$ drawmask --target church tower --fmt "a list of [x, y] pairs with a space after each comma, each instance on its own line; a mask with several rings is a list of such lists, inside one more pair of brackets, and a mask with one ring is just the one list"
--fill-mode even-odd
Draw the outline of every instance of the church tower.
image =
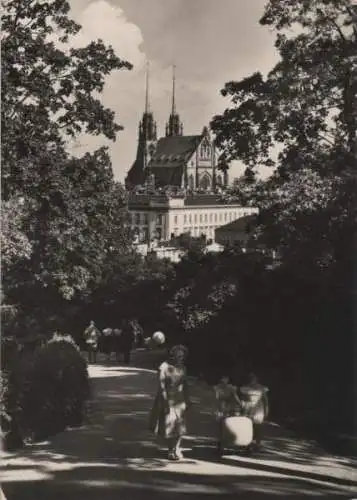
[[138, 142], [137, 155], [133, 165], [129, 171], [125, 181], [126, 187], [129, 189], [135, 185], [144, 184], [149, 173], [146, 168], [155, 152], [157, 143], [157, 125], [152, 112], [150, 109], [149, 96], [149, 65], [147, 63], [145, 96], [145, 107], [143, 115], [138, 128]]
[[173, 65], [173, 77], [172, 100], [172, 107], [171, 112], [168, 123], [166, 125], [166, 137], [179, 136], [183, 136], [183, 125], [180, 120], [180, 117], [176, 110], [175, 93], [175, 85], [176, 81], [175, 72], [176, 67]]
[[149, 162], [155, 150], [157, 141], [157, 125], [154, 119], [153, 114], [150, 109], [149, 98], [149, 67], [147, 64], [146, 80], [145, 103], [145, 108], [142, 119], [139, 124], [138, 139], [139, 145], [141, 142], [143, 146], [144, 160], [144, 169], [146, 169]]

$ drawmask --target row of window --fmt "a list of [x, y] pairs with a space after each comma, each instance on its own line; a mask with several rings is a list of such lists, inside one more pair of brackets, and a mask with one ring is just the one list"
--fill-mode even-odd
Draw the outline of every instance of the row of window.
[[[238, 218], [247, 214], [247, 210], [240, 213], [238, 212], [213, 212], [209, 213], [193, 214], [184, 214], [182, 221], [181, 216], [177, 215], [174, 216], [174, 225], [179, 225], [179, 223], [186, 224], [209, 223], [215, 223], [230, 222]], [[131, 213], [131, 221], [133, 225], [149, 225], [149, 214], [144, 212], [139, 213]], [[164, 214], [155, 214], [155, 225], [159, 226], [163, 225], [164, 219]]]
[[[240, 214], [236, 212], [224, 212], [216, 213], [196, 214], [183, 214], [183, 224], [190, 223], [190, 224], [199, 222], [201, 223], [226, 222], [230, 222], [241, 216], [246, 215], [246, 212], [243, 212]], [[179, 220], [179, 216], [177, 214], [174, 218], [174, 224], [177, 225]]]

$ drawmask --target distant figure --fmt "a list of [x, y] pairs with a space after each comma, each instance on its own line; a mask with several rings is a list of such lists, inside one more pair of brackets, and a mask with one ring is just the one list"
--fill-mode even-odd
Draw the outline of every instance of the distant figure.
[[128, 365], [130, 362], [131, 354], [134, 344], [135, 338], [135, 334], [131, 322], [126, 319], [123, 323], [121, 338], [121, 350], [123, 354], [124, 358], [124, 363]]
[[190, 404], [186, 374], [185, 363], [187, 356], [187, 348], [181, 345], [177, 345], [172, 348], [169, 353], [169, 359], [161, 364], [158, 369], [158, 390], [151, 413], [150, 426], [151, 430], [158, 436], [165, 438], [168, 444], [168, 459], [175, 461], [182, 459], [182, 452], [180, 447], [182, 437], [186, 432], [186, 412]]
[[99, 329], [95, 325], [94, 321], [92, 320], [89, 325], [84, 332], [84, 339], [86, 344], [88, 355], [88, 362], [91, 363], [91, 362], [96, 363], [98, 347], [99, 339], [101, 335]]
[[106, 355], [106, 361], [110, 361], [112, 350], [113, 352], [113, 329], [109, 328], [105, 328], [102, 332], [101, 343], [101, 348], [102, 352]]
[[267, 393], [268, 393], [268, 388], [260, 384], [256, 375], [252, 373], [248, 379], [248, 384], [240, 388], [240, 392], [242, 405], [242, 413], [253, 421], [255, 446], [259, 449], [260, 448], [263, 436], [262, 425], [268, 415], [269, 409]]
[[122, 330], [120, 329], [114, 329], [113, 331], [112, 346], [113, 350], [115, 353], [115, 357], [118, 364], [120, 360], [120, 356], [122, 348], [121, 344], [122, 340]]
[[217, 404], [217, 410], [216, 414], [218, 422], [218, 435], [217, 452], [219, 456], [223, 455], [224, 448], [223, 441], [223, 430], [224, 420], [229, 417], [235, 416], [240, 408], [241, 402], [237, 394], [237, 387], [231, 384], [228, 376], [224, 375], [220, 380], [220, 381], [214, 388]]
[[133, 329], [134, 337], [135, 344], [137, 347], [142, 345], [143, 344], [144, 336], [144, 330], [136, 319], [132, 319], [130, 322]]

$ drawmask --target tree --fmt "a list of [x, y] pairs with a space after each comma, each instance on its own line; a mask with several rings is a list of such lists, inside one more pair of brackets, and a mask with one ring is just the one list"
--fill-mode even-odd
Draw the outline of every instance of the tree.
[[[266, 310], [269, 320], [265, 321], [269, 332], [273, 332], [280, 360], [275, 360], [288, 372], [290, 366], [303, 367], [306, 379], [301, 381], [297, 401], [316, 412], [318, 427], [351, 431], [355, 424], [352, 420], [354, 395], [352, 391], [354, 339], [354, 312], [355, 295], [354, 268], [356, 235], [357, 99], [357, 5], [350, 0], [269, 0], [259, 23], [276, 31], [275, 46], [280, 57], [276, 65], [266, 76], [256, 73], [238, 82], [228, 82], [221, 93], [231, 99], [231, 106], [212, 120], [212, 127], [217, 136], [217, 145], [223, 149], [223, 157], [229, 161], [239, 159], [246, 165], [249, 182], [241, 182], [228, 194], [248, 201], [260, 209], [256, 234], [260, 241], [279, 251], [282, 258], [281, 266], [265, 276], [268, 284], [265, 301], [269, 306]], [[253, 175], [262, 165], [274, 168], [269, 180], [252, 182]], [[313, 388], [310, 399], [303, 393], [308, 381]], [[331, 418], [331, 424], [325, 421], [325, 413]], [[321, 398], [314, 408], [317, 393]], [[251, 317], [250, 324], [254, 328], [255, 318]], [[344, 400], [344, 409], [339, 405]]]
[[[261, 73], [256, 73], [238, 82], [228, 82], [222, 91], [223, 96], [229, 96], [233, 106], [213, 119], [212, 126], [217, 136], [217, 144], [224, 149], [224, 157], [229, 160], [240, 158], [250, 170], [263, 165], [278, 167], [281, 175], [298, 169], [302, 166], [327, 174], [355, 168], [356, 154], [357, 105], [356, 98], [357, 45], [356, 6], [349, 0], [314, 0], [310, 2], [287, 0], [270, 0], [260, 21], [261, 25], [273, 28], [277, 33], [275, 45], [281, 59], [264, 79]], [[278, 146], [279, 151], [278, 158], [274, 160], [272, 150]]]
[[[278, 1], [272, 0], [267, 3], [264, 14], [260, 21], [261, 25], [272, 27], [277, 33], [275, 46], [281, 58], [265, 79], [259, 72], [238, 82], [228, 82], [222, 91], [222, 95], [231, 97], [232, 106], [221, 115], [214, 117], [212, 127], [217, 136], [217, 143], [223, 150], [224, 157], [229, 160], [240, 158], [247, 166], [248, 186], [240, 190], [239, 195], [251, 196], [261, 210], [265, 228], [275, 226], [280, 222], [280, 235], [293, 232], [297, 236], [289, 241], [295, 246], [305, 230], [304, 240], [309, 241], [315, 230], [323, 223], [326, 241], [338, 244], [334, 235], [336, 231], [340, 234], [343, 227], [351, 228], [355, 221], [357, 102], [357, 28], [356, 23], [357, 7], [348, 0]], [[252, 184], [252, 174], [262, 165], [275, 167], [274, 176], [266, 183]], [[340, 251], [335, 244], [333, 260]], [[275, 238], [275, 245], [286, 244]], [[295, 221], [290, 216], [293, 209]], [[296, 188], [301, 196], [296, 197]]]
[[24, 207], [21, 223], [22, 241], [29, 241], [32, 254], [20, 255], [15, 265], [8, 269], [4, 278], [5, 294], [12, 303], [18, 303], [33, 313], [41, 307], [44, 318], [66, 301], [88, 295], [94, 283], [101, 279], [102, 269], [109, 256], [117, 252], [125, 253], [130, 242], [125, 225], [125, 196], [122, 188], [114, 182], [110, 158], [106, 149], [101, 148], [80, 158], [71, 157], [66, 148], [67, 143], [82, 133], [100, 135], [114, 141], [122, 126], [116, 123], [113, 111], [103, 106], [99, 97], [104, 87], [106, 76], [115, 70], [130, 69], [132, 64], [121, 59], [100, 40], [91, 42], [87, 47], [77, 48], [69, 43], [82, 28], [69, 18], [69, 3], [65, 0], [36, 1], [32, 0], [5, 0], [2, 20], [2, 195], [5, 203], [22, 200]]
[[1, 212], [1, 238], [2, 260], [3, 272], [7, 272], [17, 264], [20, 259], [27, 259], [31, 258], [32, 248], [30, 241], [24, 232], [23, 222], [25, 214], [24, 201], [13, 199], [10, 201], [2, 203]]
[[50, 160], [55, 154], [57, 162], [66, 161], [67, 157], [64, 151], [64, 146], [67, 140], [85, 132], [96, 135], [102, 134], [109, 139], [115, 140], [116, 132], [122, 127], [114, 121], [114, 112], [104, 107], [96, 95], [103, 90], [106, 76], [114, 70], [125, 68], [131, 68], [131, 64], [118, 58], [111, 47], [106, 47], [101, 40], [91, 42], [87, 47], [75, 48], [69, 45], [70, 41], [82, 28], [68, 17], [70, 8], [67, 0], [52, 0], [39, 2], [32, 0], [6, 0], [4, 4], [4, 12], [2, 18], [2, 125], [4, 133], [2, 144], [3, 199], [17, 192], [24, 193], [30, 186], [33, 190], [43, 173], [39, 167], [39, 158]]

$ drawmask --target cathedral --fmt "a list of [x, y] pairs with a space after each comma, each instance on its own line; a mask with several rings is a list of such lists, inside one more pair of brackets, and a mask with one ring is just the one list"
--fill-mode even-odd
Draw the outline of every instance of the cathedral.
[[175, 95], [175, 72], [173, 76], [172, 101], [170, 116], [166, 125], [165, 136], [158, 139], [156, 122], [149, 105], [149, 80], [147, 71], [146, 80], [145, 109], [138, 129], [138, 144], [136, 158], [124, 181], [129, 192], [128, 206], [130, 225], [137, 237], [137, 242], [151, 246], [153, 241], [162, 246], [181, 234], [189, 234], [193, 237], [205, 237], [208, 242], [215, 242], [215, 230], [244, 216], [256, 213], [256, 209], [251, 207], [243, 207], [233, 201], [226, 201], [221, 194], [222, 189], [229, 183], [227, 173], [218, 168], [217, 153], [214, 142], [206, 126], [198, 135], [184, 135], [184, 128], [176, 108]]
[[158, 188], [167, 186], [185, 189], [185, 190], [210, 192], [219, 187], [227, 186], [228, 182], [227, 171], [223, 172], [217, 168], [217, 156], [216, 149], [208, 128], [204, 127], [201, 133], [197, 135], [184, 135], [184, 127], [176, 108], [175, 83], [175, 70], [173, 74], [172, 99], [171, 111], [165, 130], [165, 137], [157, 138], [157, 125], [149, 105], [149, 75], [147, 70], [146, 77], [145, 108], [138, 130], [138, 142], [136, 158], [126, 177], [125, 183], [128, 190], [148, 183], [153, 184]]

